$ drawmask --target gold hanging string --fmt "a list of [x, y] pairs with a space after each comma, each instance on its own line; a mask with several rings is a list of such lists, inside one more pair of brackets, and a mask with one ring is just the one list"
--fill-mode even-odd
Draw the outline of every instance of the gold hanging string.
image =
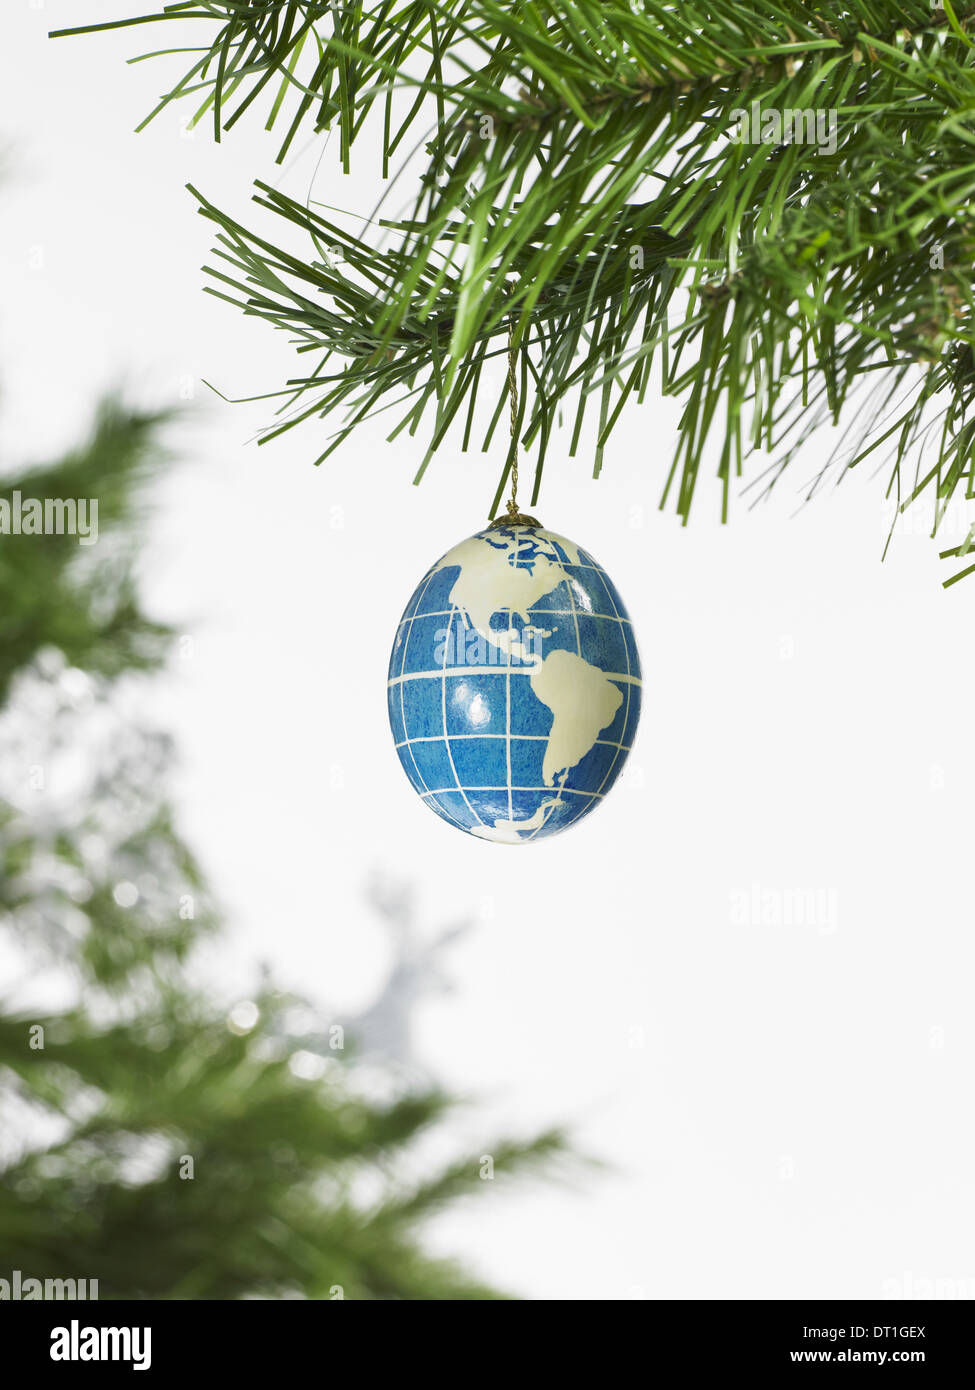
[[519, 407], [517, 377], [517, 356], [513, 341], [514, 328], [513, 320], [509, 320], [508, 341], [508, 376], [510, 411], [510, 431], [509, 460], [512, 489], [511, 497], [507, 505], [509, 515], [514, 516], [518, 514], [517, 501], [518, 473], [518, 425]]
[[514, 343], [514, 316], [509, 319], [508, 336], [508, 388], [510, 412], [510, 436], [508, 462], [512, 488], [505, 514], [499, 516], [489, 523], [491, 527], [511, 526], [515, 525], [539, 527], [540, 523], [532, 517], [521, 514], [518, 509], [517, 498], [519, 457], [518, 448], [519, 401], [517, 377], [518, 353]]

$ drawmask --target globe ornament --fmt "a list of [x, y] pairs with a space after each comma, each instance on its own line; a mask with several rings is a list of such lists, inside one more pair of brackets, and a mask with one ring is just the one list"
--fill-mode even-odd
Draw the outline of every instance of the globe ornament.
[[583, 548], [518, 514], [498, 520], [448, 551], [423, 577], [406, 607], [396, 633], [388, 674], [388, 709], [395, 746], [406, 775], [424, 802], [448, 823], [482, 839], [502, 843], [530, 843], [561, 831], [585, 817], [603, 800], [621, 772], [635, 734], [641, 702], [641, 671], [632, 625], [617, 590], [601, 566]]

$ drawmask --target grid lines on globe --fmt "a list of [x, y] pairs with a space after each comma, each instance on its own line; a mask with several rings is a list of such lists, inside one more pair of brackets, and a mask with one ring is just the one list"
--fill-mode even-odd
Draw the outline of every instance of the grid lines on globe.
[[[580, 549], [580, 552], [598, 573], [613, 610], [619, 629], [625, 660], [627, 680], [624, 685], [624, 704], [621, 736], [608, 767], [596, 791], [596, 796], [602, 796], [622, 753], [624, 757], [629, 753], [632, 741], [630, 726], [631, 697], [633, 689], [633, 666], [637, 664], [636, 676], [640, 675], [634, 647], [634, 660], [631, 660], [630, 649], [632, 641], [632, 633], [627, 633], [620, 611], [621, 602], [609, 577], [590, 555]], [[568, 828], [587, 809], [584, 802], [579, 810], [567, 821], [564, 828]], [[566, 584], [571, 596], [571, 578], [567, 575]], [[578, 638], [578, 617], [576, 620]], [[624, 744], [623, 740], [630, 740]]]
[[[447, 709], [447, 660], [450, 653], [450, 643], [448, 639], [444, 644], [441, 682], [442, 698], [442, 729], [444, 744], [456, 788], [476, 823], [484, 827], [486, 823], [472, 804], [459, 779], [450, 740], [448, 736]], [[448, 625], [448, 638], [453, 633], [455, 615], [457, 611], [456, 606], [452, 604]]]
[[[410, 781], [429, 806], [458, 828], [524, 842], [571, 825], [606, 796], [630, 748], [640, 704], [640, 664], [627, 612], [606, 572], [581, 548], [566, 556], [560, 547], [546, 558], [559, 580], [526, 610], [502, 602], [490, 620], [456, 600], [459, 566], [440, 562], [403, 613], [390, 670], [390, 709], [396, 747]], [[584, 753], [566, 748], [566, 724], [556, 736], [554, 696], [565, 697], [544, 678], [543, 666], [557, 653], [565, 652], [564, 679], [592, 681], [597, 700], [609, 681], [619, 692], [618, 713], [601, 728]], [[530, 638], [543, 637], [544, 653]], [[563, 766], [554, 765], [556, 742]]]
[[[397, 743], [397, 752], [405, 745], [415, 773], [414, 787], [423, 797], [430, 797], [432, 793], [422, 774], [408, 734], [404, 696], [405, 682], [402, 678], [405, 672], [406, 656], [414, 621], [420, 609], [425, 595], [436, 573], [436, 569], [432, 568], [418, 587], [410, 606], [409, 618], [405, 621], [406, 631], [402, 636], [402, 651], [398, 676], [400, 677], [398, 690], [400, 707], [400, 714], [404, 734], [404, 745]], [[437, 802], [437, 808], [446, 819], [461, 829], [468, 829], [444, 807]], [[400, 759], [408, 773], [409, 768], [400, 752]]]

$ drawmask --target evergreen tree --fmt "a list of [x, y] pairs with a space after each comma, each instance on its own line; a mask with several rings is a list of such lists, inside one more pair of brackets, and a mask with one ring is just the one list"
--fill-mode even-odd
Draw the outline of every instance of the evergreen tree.
[[[512, 341], [520, 379], [518, 433], [536, 452], [534, 502], [554, 427], [565, 409], [570, 453], [588, 437], [598, 472], [619, 416], [655, 388], [683, 402], [679, 442], [662, 494], [687, 521], [703, 461], [714, 453], [724, 512], [751, 451], [770, 455], [754, 484], [771, 491], [810, 434], [826, 422], [849, 424], [833, 459], [837, 470], [888, 461], [888, 494], [902, 508], [928, 498], [933, 531], [951, 499], [972, 496], [975, 381], [971, 287], [975, 4], [925, 0], [828, 0], [828, 4], [621, 0], [182, 0], [152, 13], [87, 25], [89, 29], [162, 24], [168, 54], [185, 47], [191, 62], [155, 109], [186, 99], [220, 139], [250, 109], [282, 129], [281, 159], [302, 131], [331, 132], [342, 169], [366, 129], [380, 145], [384, 177], [422, 150], [412, 211], [357, 231], [323, 207], [259, 184], [256, 201], [270, 216], [253, 232], [198, 194], [200, 209], [219, 229], [211, 292], [291, 333], [309, 367], [281, 391], [280, 417], [266, 439], [305, 419], [345, 412], [314, 451], [322, 459], [371, 412], [396, 410], [395, 434], [427, 428], [431, 453], [446, 441], [488, 446], [511, 387], [501, 366]], [[480, 389], [490, 376], [501, 386], [482, 411]]]
[[[253, 1001], [217, 1000], [194, 967], [193, 952], [223, 926], [195, 861], [176, 829], [165, 791], [172, 741], [136, 718], [144, 683], [171, 647], [172, 634], [143, 614], [132, 574], [145, 486], [159, 458], [162, 419], [106, 405], [89, 442], [65, 459], [3, 480], [7, 499], [98, 498], [98, 544], [83, 547], [73, 535], [0, 535], [0, 1174], [0, 1277], [98, 1279], [100, 1297], [217, 1298], [264, 1297], [453, 1299], [497, 1297], [457, 1265], [423, 1253], [422, 1222], [442, 1205], [498, 1185], [481, 1181], [481, 1154], [461, 1155], [434, 1169], [416, 1150], [442, 1124], [450, 1102], [438, 1089], [388, 1078], [384, 1102], [355, 1058], [321, 1063], [289, 1020], [310, 1015], [267, 983]], [[553, 1132], [526, 1143], [488, 1145], [499, 1181], [556, 1156], [562, 1140]], [[27, 1004], [38, 992], [52, 1004]]]

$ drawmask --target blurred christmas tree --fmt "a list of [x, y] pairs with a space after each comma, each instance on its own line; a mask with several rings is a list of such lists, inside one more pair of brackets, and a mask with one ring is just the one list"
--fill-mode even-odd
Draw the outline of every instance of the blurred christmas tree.
[[[435, 1089], [395, 1078], [377, 1092], [374, 1063], [325, 1059], [295, 1035], [288, 1017], [311, 1015], [267, 985], [253, 1002], [213, 1001], [192, 970], [192, 950], [221, 925], [193, 858], [176, 831], [164, 791], [171, 743], [139, 721], [147, 673], [160, 664], [173, 636], [142, 613], [132, 575], [144, 485], [151, 472], [163, 419], [105, 406], [88, 445], [50, 467], [4, 479], [7, 498], [99, 498], [99, 544], [81, 547], [71, 535], [0, 535], [0, 1058], [0, 1271], [38, 1278], [97, 1278], [101, 1297], [198, 1298], [278, 1297], [438, 1299], [496, 1297], [454, 1264], [425, 1255], [419, 1233], [425, 1219], [443, 1204], [482, 1189], [482, 1155], [456, 1157], [432, 1171], [416, 1150], [432, 1128], [442, 1151], [442, 1122], [450, 1101]], [[500, 1179], [559, 1153], [561, 1137], [547, 1133], [529, 1142], [492, 1146], [492, 1169]]]

